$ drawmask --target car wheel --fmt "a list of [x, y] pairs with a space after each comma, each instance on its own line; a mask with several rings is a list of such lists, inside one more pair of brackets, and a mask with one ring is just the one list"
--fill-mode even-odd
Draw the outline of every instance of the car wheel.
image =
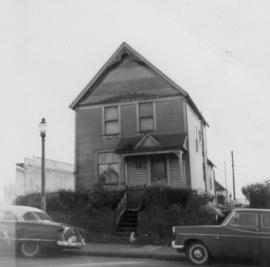
[[187, 252], [187, 256], [190, 261], [194, 264], [198, 265], [202, 265], [208, 262], [209, 258], [209, 253], [207, 247], [203, 244], [199, 242], [192, 242], [188, 247]]
[[36, 257], [40, 252], [40, 244], [38, 242], [30, 241], [26, 241], [28, 242], [23, 242], [20, 247], [20, 251], [24, 257]]

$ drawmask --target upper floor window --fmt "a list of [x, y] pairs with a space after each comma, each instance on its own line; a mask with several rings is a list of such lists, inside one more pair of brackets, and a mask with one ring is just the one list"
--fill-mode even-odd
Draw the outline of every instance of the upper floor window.
[[138, 108], [138, 127], [140, 132], [143, 132], [154, 131], [155, 127], [154, 116], [154, 105], [152, 102], [148, 102], [146, 103], [139, 103]]
[[120, 134], [120, 132], [119, 107], [117, 106], [110, 106], [108, 107], [104, 107], [104, 134], [107, 135], [115, 135]]

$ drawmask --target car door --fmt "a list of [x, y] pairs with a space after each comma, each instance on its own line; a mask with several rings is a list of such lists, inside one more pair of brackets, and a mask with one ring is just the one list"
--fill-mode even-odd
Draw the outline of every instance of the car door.
[[270, 252], [269, 254], [270, 248], [270, 213], [262, 213], [261, 216], [261, 253], [262, 253], [261, 257], [267, 259], [269, 262], [270, 260]]
[[221, 252], [222, 256], [230, 257], [245, 258], [258, 258], [260, 254], [260, 235], [259, 218], [257, 213], [253, 212], [238, 211], [234, 215], [230, 221], [222, 228], [221, 241]]

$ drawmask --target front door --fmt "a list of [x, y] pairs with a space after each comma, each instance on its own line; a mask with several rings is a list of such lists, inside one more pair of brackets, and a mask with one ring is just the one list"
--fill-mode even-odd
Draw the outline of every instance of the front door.
[[166, 155], [155, 155], [150, 157], [151, 171], [151, 184], [167, 184], [167, 174], [166, 159]]

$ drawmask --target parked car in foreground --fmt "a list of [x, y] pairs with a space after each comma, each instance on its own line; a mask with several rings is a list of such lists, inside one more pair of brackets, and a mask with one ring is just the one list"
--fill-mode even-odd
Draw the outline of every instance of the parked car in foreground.
[[234, 209], [220, 225], [200, 226], [174, 226], [172, 230], [173, 236], [172, 247], [176, 249], [179, 252], [184, 252], [189, 260], [194, 264], [200, 265], [204, 264], [208, 261], [210, 256], [217, 257], [243, 258], [257, 259], [259, 260], [264, 259], [269, 261], [270, 253], [270, 209]]
[[43, 248], [80, 248], [84, 246], [85, 242], [82, 236], [83, 230], [77, 227], [53, 221], [48, 214], [39, 209], [25, 206], [0, 206], [0, 246], [12, 247], [19, 251], [24, 257], [34, 257], [38, 255]]

